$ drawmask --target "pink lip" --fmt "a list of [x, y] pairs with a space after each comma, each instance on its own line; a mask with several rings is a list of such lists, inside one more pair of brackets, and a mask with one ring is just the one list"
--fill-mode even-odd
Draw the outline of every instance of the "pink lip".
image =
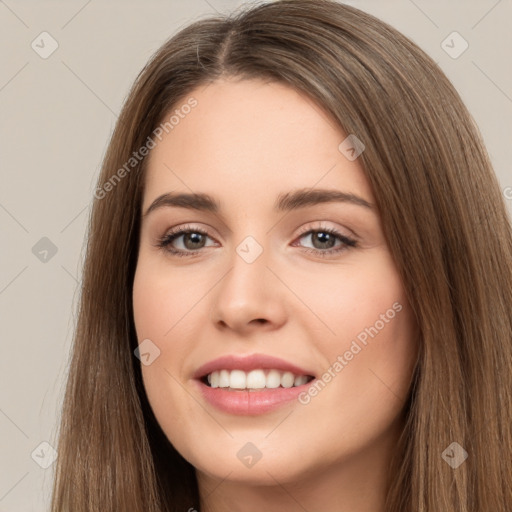
[[249, 356], [231, 355], [222, 356], [203, 365], [194, 373], [193, 378], [199, 379], [215, 371], [224, 369], [229, 370], [239, 369], [247, 372], [256, 369], [274, 369], [282, 371], [289, 371], [297, 375], [309, 375], [314, 376], [313, 372], [294, 365], [286, 361], [272, 356], [261, 354], [254, 354]]
[[297, 375], [309, 375], [314, 376], [313, 372], [302, 368], [275, 357], [261, 354], [254, 354], [249, 356], [228, 355], [218, 358], [203, 365], [194, 373], [194, 385], [197, 385], [204, 398], [213, 406], [227, 413], [242, 415], [256, 415], [271, 411], [297, 399], [298, 395], [303, 392], [312, 384], [314, 380], [298, 387], [269, 389], [254, 391], [241, 390], [231, 391], [224, 388], [211, 388], [200, 379], [214, 371], [224, 369], [228, 370], [239, 369], [247, 372], [254, 369], [274, 369], [282, 371], [289, 371]]
[[298, 403], [298, 395], [304, 391], [317, 380], [315, 379], [305, 384], [297, 387], [269, 389], [254, 391], [240, 390], [230, 391], [225, 388], [211, 388], [199, 380], [194, 380], [193, 383], [198, 386], [200, 391], [207, 402], [220, 410], [231, 414], [244, 415], [256, 415], [265, 413], [276, 409], [294, 400]]

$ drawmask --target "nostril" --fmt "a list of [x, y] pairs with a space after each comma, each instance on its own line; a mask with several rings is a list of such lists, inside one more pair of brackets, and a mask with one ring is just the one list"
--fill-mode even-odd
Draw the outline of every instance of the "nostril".
[[260, 324], [264, 324], [268, 322], [267, 321], [266, 319], [255, 319], [254, 322], [256, 322]]

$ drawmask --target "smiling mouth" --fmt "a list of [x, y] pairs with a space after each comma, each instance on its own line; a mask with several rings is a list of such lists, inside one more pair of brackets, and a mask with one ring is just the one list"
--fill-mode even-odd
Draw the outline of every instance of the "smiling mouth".
[[202, 383], [211, 388], [222, 388], [228, 391], [253, 391], [278, 389], [298, 387], [308, 383], [315, 378], [310, 375], [297, 375], [288, 371], [282, 371], [274, 369], [255, 369], [248, 372], [241, 370], [230, 370], [224, 369], [215, 371], [203, 376], [200, 380]]

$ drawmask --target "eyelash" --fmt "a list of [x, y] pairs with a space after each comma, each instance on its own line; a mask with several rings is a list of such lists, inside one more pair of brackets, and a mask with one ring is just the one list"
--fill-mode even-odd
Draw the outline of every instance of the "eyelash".
[[[184, 234], [197, 233], [205, 236], [209, 236], [207, 232], [202, 229], [187, 225], [177, 228], [167, 233], [161, 238], [159, 238], [156, 244], [157, 247], [170, 253], [175, 256], [182, 257], [193, 257], [199, 255], [200, 249], [193, 251], [185, 251], [172, 248], [172, 242]], [[314, 229], [306, 229], [298, 235], [298, 240], [307, 235], [315, 233], [326, 233], [334, 236], [342, 242], [342, 246], [335, 249], [322, 250], [309, 248], [303, 248], [306, 252], [322, 257], [326, 257], [336, 253], [340, 253], [350, 248], [359, 246], [356, 241], [343, 235], [333, 228], [327, 227], [321, 227]]]

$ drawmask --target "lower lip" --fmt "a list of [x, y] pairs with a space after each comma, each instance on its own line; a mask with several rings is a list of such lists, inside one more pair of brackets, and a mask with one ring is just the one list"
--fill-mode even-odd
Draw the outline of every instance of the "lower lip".
[[288, 388], [265, 389], [260, 391], [253, 391], [243, 390], [231, 391], [224, 388], [211, 388], [199, 380], [194, 381], [198, 384], [203, 396], [210, 404], [219, 409], [230, 414], [247, 415], [257, 415], [272, 411], [281, 407], [294, 400], [298, 401], [297, 396], [306, 390], [315, 381], [313, 380], [304, 385]]

